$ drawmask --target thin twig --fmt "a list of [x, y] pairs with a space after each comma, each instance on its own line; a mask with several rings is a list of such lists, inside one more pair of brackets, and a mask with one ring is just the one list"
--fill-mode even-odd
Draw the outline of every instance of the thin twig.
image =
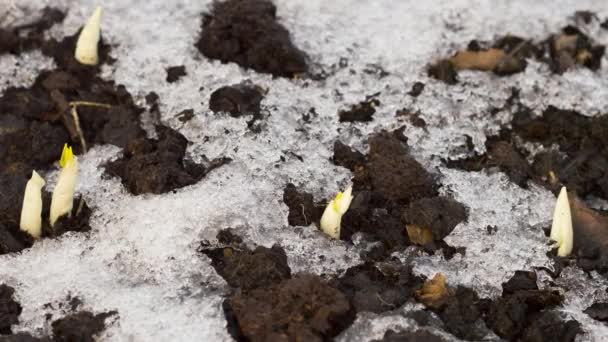
[[[112, 108], [111, 105], [100, 103], [85, 101], [73, 101], [68, 103], [71, 108], [71, 112], [74, 122], [77, 133], [79, 137], [81, 146], [83, 150], [83, 154], [87, 152], [87, 146], [85, 138], [80, 125], [79, 115], [77, 111], [77, 107], [84, 106], [102, 108], [108, 109]], [[81, 195], [77, 210], [74, 216], [78, 216], [83, 208], [84, 204], [84, 199]]]
[[308, 225], [307, 221], [307, 217], [305, 213], [305, 208], [303, 204], [300, 204], [300, 205], [302, 209], [302, 215], [304, 216], [305, 224]]

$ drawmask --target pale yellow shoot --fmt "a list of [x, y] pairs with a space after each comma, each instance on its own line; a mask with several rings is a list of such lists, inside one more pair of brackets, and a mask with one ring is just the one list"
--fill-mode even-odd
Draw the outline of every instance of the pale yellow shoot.
[[558, 256], [565, 257], [571, 253], [573, 248], [573, 230], [570, 206], [566, 187], [562, 187], [557, 199], [554, 211], [552, 226], [550, 236], [551, 239], [557, 242], [558, 248]]
[[27, 183], [25, 189], [20, 221], [20, 229], [26, 232], [37, 240], [41, 234], [41, 228], [42, 200], [41, 191], [45, 184], [44, 179], [34, 170], [30, 179]]
[[77, 41], [75, 51], [75, 59], [80, 63], [86, 65], [98, 65], [98, 43], [100, 39], [102, 8], [98, 5], [95, 10], [82, 29]]
[[60, 164], [62, 168], [55, 188], [52, 196], [50, 212], [50, 223], [52, 227], [60, 216], [71, 215], [74, 193], [78, 175], [78, 165], [76, 157], [73, 154], [72, 149], [65, 144], [61, 155]]
[[340, 192], [337, 195], [327, 206], [322, 216], [320, 225], [323, 232], [333, 238], [339, 239], [340, 233], [341, 218], [348, 209], [353, 198], [352, 193], [352, 187], [349, 187], [344, 193]]

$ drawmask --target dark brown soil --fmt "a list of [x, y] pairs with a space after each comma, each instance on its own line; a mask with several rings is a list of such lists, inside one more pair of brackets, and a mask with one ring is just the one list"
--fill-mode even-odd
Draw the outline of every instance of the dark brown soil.
[[32, 22], [14, 27], [6, 28], [0, 28], [0, 53], [6, 53], [19, 54], [25, 51], [37, 48], [43, 45], [45, 41], [44, 37], [44, 33], [55, 24], [63, 21], [65, 14], [56, 8], [45, 7], [40, 18]]
[[[573, 111], [563, 110], [550, 106], [539, 117], [523, 106], [516, 112], [512, 121], [512, 130], [503, 129], [498, 136], [489, 137], [486, 143], [487, 153], [462, 160], [446, 160], [447, 166], [473, 171], [496, 167], [507, 174], [513, 182], [523, 187], [531, 180], [541, 184], [555, 192], [563, 185], [583, 197], [591, 195], [608, 199], [608, 151], [606, 147], [608, 142], [608, 116], [587, 117]], [[548, 151], [537, 154], [532, 165], [526, 161], [527, 153], [515, 146], [515, 135], [529, 142], [539, 143], [548, 149], [554, 144], [559, 145], [559, 151]]]
[[338, 115], [340, 122], [368, 122], [373, 120], [373, 115], [376, 111], [375, 107], [379, 106], [380, 102], [373, 96], [368, 96], [365, 100], [357, 104], [353, 105], [348, 109], [339, 111]]
[[591, 306], [584, 310], [585, 313], [594, 319], [599, 321], [608, 322], [608, 303], [604, 302], [598, 302], [591, 305]]
[[185, 66], [181, 65], [182, 66], [176, 66], [168, 67], [166, 70], [167, 74], [166, 81], [169, 83], [173, 83], [177, 81], [183, 76], [187, 75], [186, 71]]
[[411, 90], [408, 93], [409, 95], [413, 97], [417, 97], [421, 94], [425, 87], [425, 84], [421, 82], [415, 82], [412, 86]]
[[[86, 204], [86, 202], [82, 201], [82, 207], [80, 211], [77, 210], [81, 204], [81, 198], [77, 196], [74, 200], [71, 216], [61, 216], [52, 228], [48, 220], [51, 197], [50, 193], [43, 192], [42, 231], [42, 238], [48, 238], [57, 237], [69, 231], [82, 232], [86, 232], [91, 229], [89, 221], [92, 211]], [[12, 209], [7, 209], [3, 214], [0, 210], [0, 255], [22, 251], [24, 249], [31, 247], [35, 240], [28, 234], [20, 230], [19, 225], [20, 212], [21, 210], [20, 205], [23, 200], [23, 187], [19, 193], [9, 193], [8, 197], [17, 199], [19, 204]]]
[[117, 314], [117, 312], [113, 311], [102, 313], [96, 315], [87, 311], [83, 311], [70, 315], [55, 321], [52, 323], [53, 341], [62, 342], [72, 342], [76, 341], [83, 342], [93, 342], [97, 339], [93, 337], [103, 331], [106, 327], [105, 322], [106, 319]]
[[39, 338], [27, 333], [20, 332], [15, 334], [9, 335], [0, 335], [0, 342], [51, 342], [52, 340], [48, 337], [43, 337]]
[[[349, 209], [342, 219], [340, 239], [349, 241], [355, 233], [363, 233], [368, 240], [383, 243], [364, 254], [365, 260], [382, 260], [396, 250], [402, 250], [411, 244], [405, 225], [415, 222], [435, 231], [437, 236], [436, 243], [425, 247], [428, 252], [433, 252], [440, 248], [444, 248], [444, 254], [448, 259], [456, 252], [462, 253], [462, 250], [452, 248], [441, 241], [457, 224], [466, 219], [466, 209], [455, 201], [445, 198], [437, 197], [437, 184], [434, 176], [426, 171], [414, 158], [410, 156], [406, 138], [401, 130], [390, 132], [382, 132], [369, 138], [370, 152], [367, 156], [338, 141], [335, 142], [333, 160], [336, 165], [344, 166], [354, 172], [354, 198]], [[327, 201], [315, 202], [312, 195], [299, 190], [290, 183], [284, 190], [284, 200], [289, 208], [288, 222], [291, 226], [318, 224]], [[408, 210], [408, 204], [412, 204], [412, 208]], [[410, 213], [404, 215], [405, 210]]]
[[212, 170], [230, 162], [230, 159], [222, 158], [213, 160], [206, 166], [189, 161], [184, 159], [188, 142], [180, 133], [166, 126], [156, 126], [158, 139], [152, 139], [141, 137], [130, 141], [122, 157], [105, 165], [106, 171], [110, 176], [119, 177], [128, 191], [135, 195], [150, 193], [158, 194], [168, 192], [197, 182]]
[[288, 183], [285, 188], [283, 195], [283, 200], [289, 209], [288, 220], [289, 225], [294, 226], [307, 226], [312, 223], [318, 224], [324, 209], [324, 206], [315, 204], [312, 195], [302, 191], [298, 191], [294, 184]]
[[4, 284], [0, 284], [0, 335], [12, 334], [11, 327], [13, 324], [17, 324], [19, 320], [19, 316], [22, 312], [22, 308], [20, 304], [14, 299], [14, 289], [9, 286]]
[[573, 253], [577, 258], [578, 265], [587, 272], [596, 271], [605, 277], [608, 277], [608, 216], [589, 208], [574, 194], [570, 192], [569, 197], [571, 208], [574, 236]]
[[242, 244], [235, 244], [229, 247], [211, 248], [202, 248], [201, 251], [211, 258], [213, 267], [226, 281], [231, 288], [245, 291], [266, 286], [291, 278], [291, 271], [287, 263], [287, 257], [283, 249], [276, 245], [271, 248], [259, 246], [252, 251]]
[[238, 84], [222, 87], [216, 90], [211, 94], [209, 102], [209, 109], [215, 113], [222, 112], [229, 113], [233, 117], [239, 117], [243, 115], [254, 115], [254, 117], [260, 117], [260, 104], [264, 97], [265, 91], [260, 87], [248, 81], [245, 81]]
[[359, 312], [369, 312], [380, 313], [397, 309], [412, 297], [417, 289], [421, 286], [423, 279], [412, 274], [412, 269], [408, 266], [404, 266], [393, 263], [380, 263], [376, 264], [368, 262], [364, 264], [349, 268], [345, 274], [336, 279], [331, 282], [331, 286], [341, 291], [348, 299], [353, 309]]
[[434, 197], [430, 198], [425, 198], [412, 202], [404, 212], [402, 218], [403, 221], [409, 224], [413, 224], [419, 227], [425, 227], [431, 230], [435, 241], [443, 240], [448, 235], [449, 235], [456, 226], [467, 219], [467, 215], [466, 208], [458, 202], [452, 199], [444, 197]]
[[583, 66], [595, 71], [600, 68], [605, 49], [604, 45], [598, 45], [578, 28], [574, 26], [566, 26], [559, 33], [552, 35], [544, 41], [535, 43], [531, 40], [509, 35], [499, 38], [493, 43], [482, 42], [475, 40], [471, 41], [466, 49], [458, 52], [450, 58], [440, 60], [428, 66], [428, 75], [451, 85], [456, 84], [458, 80], [457, 74], [458, 70], [472, 70], [491, 71], [500, 76], [506, 76], [524, 71], [527, 65], [526, 59], [533, 58], [548, 64], [553, 72], [560, 74], [567, 70], [577, 66]]
[[245, 68], [249, 68], [278, 77], [290, 77], [308, 72], [308, 68], [305, 54], [294, 45], [286, 28], [280, 24], [276, 15], [276, 6], [269, 0], [229, 0], [227, 1], [215, 1], [210, 12], [203, 15], [200, 37], [196, 45], [200, 52], [208, 58], [217, 59], [224, 63], [234, 62]]
[[355, 319], [346, 297], [337, 290], [329, 286], [319, 276], [309, 275], [298, 275], [293, 278], [270, 286], [260, 288], [244, 293], [233, 295], [228, 301], [244, 339], [248, 341], [325, 341], [339, 333]]
[[447, 342], [447, 340], [440, 336], [432, 333], [425, 330], [420, 329], [415, 331], [404, 331], [396, 332], [393, 330], [389, 330], [385, 333], [384, 337], [380, 340], [374, 340], [371, 342]]

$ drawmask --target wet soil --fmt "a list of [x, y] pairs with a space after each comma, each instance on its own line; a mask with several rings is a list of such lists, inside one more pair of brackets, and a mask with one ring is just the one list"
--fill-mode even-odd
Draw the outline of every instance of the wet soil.
[[12, 334], [11, 327], [13, 324], [17, 324], [19, 320], [18, 318], [22, 311], [22, 307], [14, 298], [14, 289], [9, 286], [4, 284], [0, 284], [0, 335]]
[[182, 76], [186, 76], [187, 74], [185, 66], [181, 65], [182, 66], [176, 66], [168, 67], [166, 70], [167, 74], [166, 81], [169, 83], [173, 83], [178, 81]]
[[44, 33], [55, 24], [62, 22], [65, 17], [65, 13], [55, 8], [49, 7], [45, 7], [42, 11], [41, 17], [28, 23], [13, 27], [0, 28], [0, 53], [6, 53], [17, 54], [40, 47], [45, 42]]
[[265, 90], [249, 81], [245, 81], [238, 84], [222, 87], [217, 89], [211, 94], [209, 102], [209, 109], [216, 113], [223, 112], [228, 113], [233, 117], [239, 117], [245, 115], [254, 115], [248, 125], [251, 126], [255, 120], [262, 119], [260, 103], [264, 98]]
[[215, 1], [210, 12], [203, 15], [202, 21], [201, 34], [196, 46], [203, 55], [209, 58], [219, 60], [224, 63], [233, 62], [245, 68], [249, 68], [278, 77], [291, 77], [308, 72], [307, 56], [292, 43], [289, 32], [279, 21], [276, 15], [276, 6], [269, 0], [229, 0], [227, 1]]
[[53, 341], [62, 342], [70, 342], [74, 341], [85, 342], [91, 342], [96, 341], [95, 336], [101, 332], [107, 327], [105, 322], [107, 318], [117, 315], [117, 312], [113, 311], [97, 314], [86, 311], [82, 311], [75, 314], [72, 314], [52, 322]]
[[122, 183], [129, 192], [135, 195], [147, 193], [162, 194], [195, 183], [202, 179], [206, 174], [215, 169], [230, 162], [229, 158], [221, 158], [210, 161], [208, 165], [197, 164], [185, 159], [186, 150], [188, 142], [180, 133], [166, 126], [156, 126], [156, 131], [159, 139], [151, 139], [143, 137], [130, 141], [122, 157], [106, 164], [105, 169], [108, 175], [120, 178]]
[[[487, 152], [467, 159], [446, 161], [447, 166], [473, 171], [492, 168], [497, 168], [506, 173], [513, 182], [525, 188], [528, 181], [533, 181], [542, 185], [556, 193], [563, 184], [583, 198], [591, 195], [602, 198], [608, 198], [608, 150], [605, 146], [608, 142], [608, 116], [587, 117], [574, 111], [562, 110], [550, 105], [540, 116], [523, 106], [513, 114], [512, 129], [503, 129], [498, 136], [488, 137], [486, 144]], [[542, 144], [545, 150], [536, 155], [531, 164], [527, 162], [528, 155], [526, 151], [520, 148], [516, 142], [517, 138], [529, 142]], [[551, 145], [557, 145], [560, 150], [551, 150]]]
[[393, 330], [388, 330], [385, 334], [381, 340], [374, 340], [371, 342], [447, 342], [447, 340], [440, 336], [432, 333], [425, 330], [420, 329], [415, 331], [403, 331], [397, 332]]
[[548, 64], [552, 71], [559, 74], [578, 66], [588, 68], [595, 71], [601, 67], [601, 63], [605, 50], [605, 46], [596, 43], [580, 29], [576, 26], [568, 25], [559, 32], [550, 36], [544, 40], [536, 43], [529, 39], [509, 35], [502, 37], [491, 43], [474, 40], [470, 42], [466, 49], [459, 51], [449, 58], [440, 60], [430, 64], [427, 70], [428, 75], [451, 85], [458, 83], [458, 70], [471, 70], [488, 71], [500, 76], [507, 76], [524, 71], [527, 65], [526, 59], [535, 59]]
[[376, 111], [375, 107], [380, 106], [380, 101], [378, 100], [373, 96], [368, 96], [365, 100], [357, 104], [353, 105], [348, 109], [339, 111], [338, 114], [340, 122], [368, 122], [373, 120], [373, 115]]
[[416, 297], [431, 311], [435, 312], [443, 322], [443, 328], [457, 337], [468, 340], [481, 340], [490, 333], [489, 329], [502, 338], [509, 341], [544, 341], [548, 339], [559, 341], [574, 341], [575, 337], [582, 332], [579, 323], [573, 320], [568, 320], [561, 316], [558, 312], [550, 310], [562, 304], [563, 298], [558, 291], [546, 290], [540, 290], [536, 283], [536, 273], [528, 271], [517, 271], [512, 278], [503, 284], [503, 292], [502, 296], [493, 300], [479, 298], [473, 290], [460, 286], [453, 288], [449, 286], [443, 287], [436, 284], [432, 286], [425, 284], [423, 288], [424, 292], [419, 292]]
[[348, 299], [355, 311], [360, 312], [369, 312], [380, 313], [397, 309], [407, 301], [412, 298], [416, 290], [421, 286], [423, 279], [413, 275], [411, 267], [388, 262], [384, 263], [376, 263], [368, 262], [361, 265], [349, 268], [343, 275], [333, 280], [330, 284], [335, 288], [341, 291]]
[[22, 306], [14, 299], [14, 289], [4, 284], [0, 284], [0, 341], [5, 342], [50, 341], [59, 342], [91, 342], [95, 341], [94, 336], [103, 331], [106, 327], [105, 319], [117, 315], [117, 311], [112, 311], [95, 315], [87, 311], [81, 311], [56, 320], [51, 323], [53, 337], [51, 338], [46, 336], [39, 338], [33, 336], [28, 333], [22, 333], [12, 334], [11, 325], [19, 323], [19, 317], [22, 311]]
[[[425, 170], [420, 163], [410, 156], [406, 138], [400, 129], [392, 132], [382, 132], [369, 137], [370, 152], [367, 156], [336, 140], [334, 146], [334, 155], [332, 159], [335, 164], [348, 168], [354, 173], [353, 184], [353, 200], [348, 210], [342, 219], [340, 239], [349, 241], [355, 233], [361, 233], [371, 241], [378, 241], [382, 244], [363, 256], [367, 259], [381, 260], [395, 250], [402, 250], [413, 243], [411, 233], [406, 229], [406, 225], [419, 225], [421, 229], [428, 230], [432, 237], [420, 244], [430, 253], [443, 247], [445, 256], [449, 258], [457, 251], [443, 243], [442, 239], [450, 233], [458, 223], [467, 219], [466, 208], [452, 199], [437, 196], [438, 185], [434, 176]], [[315, 202], [312, 195], [299, 190], [292, 184], [288, 184], [284, 191], [284, 201], [289, 208], [288, 222], [292, 226], [318, 224], [327, 202]]]
[[306, 274], [299, 274], [292, 277], [284, 250], [278, 246], [267, 248], [260, 246], [251, 251], [231, 230], [221, 230], [217, 237], [219, 242], [224, 245], [220, 247], [213, 247], [207, 241], [202, 244], [199, 251], [211, 258], [213, 266], [232, 288], [232, 292], [222, 305], [229, 324], [228, 330], [237, 341], [299, 340], [314, 341], [324, 341], [337, 334], [353, 322], [354, 314], [346, 297], [318, 276]]

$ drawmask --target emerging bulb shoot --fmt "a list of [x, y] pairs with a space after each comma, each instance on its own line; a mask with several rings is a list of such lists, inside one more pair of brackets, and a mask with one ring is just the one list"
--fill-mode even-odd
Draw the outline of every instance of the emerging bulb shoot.
[[41, 191], [45, 184], [44, 179], [34, 170], [30, 179], [27, 183], [25, 189], [20, 221], [20, 229], [26, 232], [37, 240], [41, 236], [41, 231], [42, 198]]
[[571, 253], [573, 248], [573, 230], [570, 206], [566, 187], [562, 187], [562, 188], [557, 199], [554, 211], [552, 226], [550, 236], [551, 239], [557, 242], [558, 248], [558, 256], [565, 257]]
[[82, 29], [77, 41], [75, 51], [75, 59], [80, 63], [86, 65], [98, 65], [98, 43], [100, 39], [100, 35], [101, 27], [100, 29], [102, 10], [101, 6], [97, 6], [95, 10]]
[[76, 157], [73, 155], [72, 148], [65, 144], [62, 153], [60, 161], [61, 170], [57, 184], [53, 192], [52, 196], [50, 212], [50, 223], [52, 227], [60, 216], [67, 215], [71, 215], [74, 193], [78, 175], [78, 165]]
[[353, 198], [352, 193], [352, 187], [349, 187], [344, 193], [340, 192], [337, 195], [327, 206], [322, 216], [320, 225], [323, 232], [333, 238], [339, 239], [340, 235], [340, 229], [341, 219], [348, 209]]

